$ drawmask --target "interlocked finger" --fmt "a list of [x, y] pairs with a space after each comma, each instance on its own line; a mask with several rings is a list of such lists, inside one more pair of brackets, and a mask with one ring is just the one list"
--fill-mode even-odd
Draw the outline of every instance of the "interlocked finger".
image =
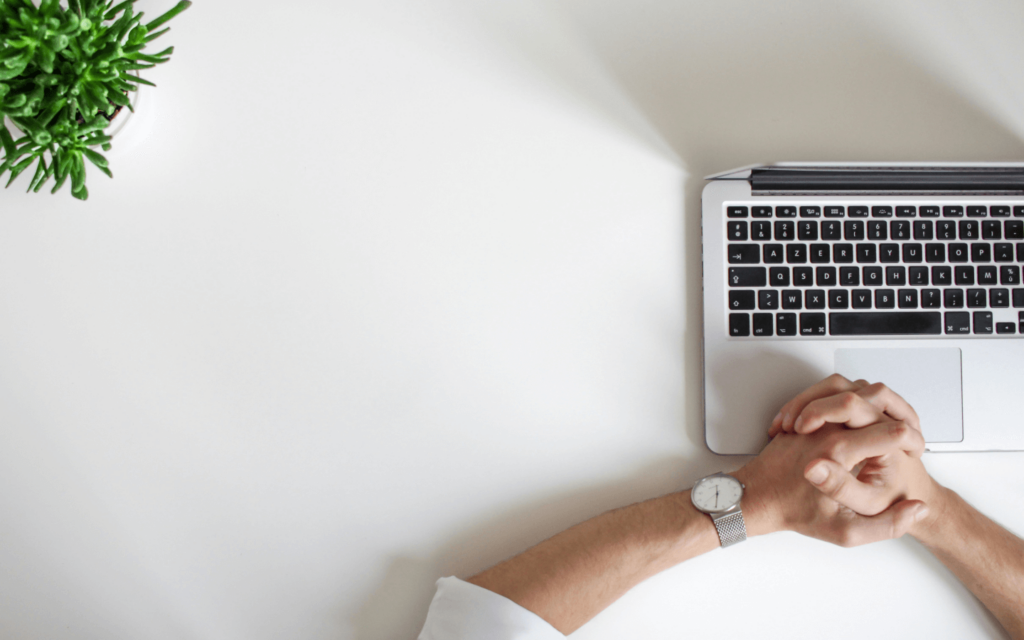
[[833, 395], [846, 391], [855, 391], [861, 386], [838, 374], [833, 374], [805, 390], [784, 405], [777, 416], [773, 419], [768, 435], [772, 437], [783, 431], [792, 432], [793, 424], [796, 418], [808, 403], [816, 399]]

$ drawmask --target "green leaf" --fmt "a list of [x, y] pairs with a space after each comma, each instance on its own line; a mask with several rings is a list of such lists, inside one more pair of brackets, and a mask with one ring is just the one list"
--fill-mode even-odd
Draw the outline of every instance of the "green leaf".
[[149, 34], [145, 37], [144, 42], [148, 43], [158, 38], [168, 32], [171, 29], [168, 27], [154, 33]]
[[190, 0], [182, 0], [173, 8], [149, 23], [145, 25], [148, 31], [152, 32], [157, 28], [169, 21], [188, 8], [193, 4]]
[[94, 164], [99, 167], [108, 167], [108, 162], [105, 157], [91, 149], [85, 148], [82, 151], [85, 156]]
[[79, 200], [86, 201], [88, 198], [88, 191], [84, 184], [83, 183], [78, 191], [72, 190], [72, 196]]
[[38, 157], [38, 161], [36, 170], [30, 182], [26, 193], [33, 191], [37, 182], [40, 181], [45, 174], [46, 170], [46, 164], [43, 156], [40, 154]]
[[5, 188], [10, 186], [19, 175], [29, 166], [30, 166], [35, 157], [31, 156], [16, 165], [11, 170], [11, 176]]
[[0, 142], [2, 144], [5, 154], [5, 158], [10, 161], [16, 158], [16, 150], [14, 141], [8, 129], [0, 122]]

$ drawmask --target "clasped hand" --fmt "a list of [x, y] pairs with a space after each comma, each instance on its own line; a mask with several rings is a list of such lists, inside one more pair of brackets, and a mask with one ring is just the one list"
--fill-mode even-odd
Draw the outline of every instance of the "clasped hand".
[[772, 440], [760, 455], [734, 474], [748, 487], [744, 497], [744, 512], [751, 535], [787, 529], [845, 547], [918, 533], [933, 522], [941, 508], [944, 489], [929, 476], [920, 459], [925, 447], [918, 416], [906, 401], [883, 384], [849, 380], [837, 374], [814, 385], [784, 405], [768, 430]]

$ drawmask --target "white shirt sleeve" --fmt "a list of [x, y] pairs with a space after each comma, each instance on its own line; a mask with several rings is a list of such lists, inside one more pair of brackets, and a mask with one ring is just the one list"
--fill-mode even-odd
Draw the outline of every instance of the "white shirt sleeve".
[[465, 582], [454, 577], [447, 577], [437, 580], [437, 590], [429, 608], [425, 624], [419, 636], [419, 640], [564, 640], [565, 636], [536, 614], [508, 599], [487, 589]]

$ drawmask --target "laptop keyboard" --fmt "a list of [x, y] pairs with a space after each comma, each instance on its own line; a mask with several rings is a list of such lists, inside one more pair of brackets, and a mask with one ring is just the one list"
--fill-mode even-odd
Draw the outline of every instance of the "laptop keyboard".
[[729, 334], [734, 337], [958, 336], [1012, 337], [1024, 333], [1024, 286], [1021, 282], [1021, 267], [1024, 262], [1024, 205], [905, 205], [893, 206], [775, 205], [726, 205], [727, 261]]

